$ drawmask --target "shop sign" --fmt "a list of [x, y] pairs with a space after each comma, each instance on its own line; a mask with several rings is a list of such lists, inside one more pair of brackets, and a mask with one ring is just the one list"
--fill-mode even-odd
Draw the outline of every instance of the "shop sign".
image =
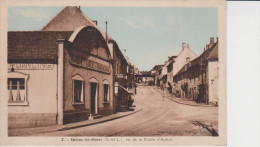
[[111, 71], [110, 67], [96, 62], [90, 60], [84, 59], [84, 58], [73, 55], [70, 55], [70, 64], [78, 66], [85, 68], [90, 69], [101, 72], [109, 74], [111, 73]]
[[20, 63], [18, 64], [9, 64], [8, 67], [9, 70], [13, 68], [15, 70], [52, 70], [54, 66], [53, 64], [46, 64], [30, 63]]

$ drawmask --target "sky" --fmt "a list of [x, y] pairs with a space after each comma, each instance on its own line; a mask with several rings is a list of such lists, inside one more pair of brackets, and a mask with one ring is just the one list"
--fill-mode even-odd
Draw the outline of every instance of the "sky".
[[[92, 20], [98, 20], [98, 27], [105, 32], [105, 22], [108, 21], [108, 35], [116, 41], [120, 48], [128, 58], [130, 62], [136, 66], [141, 71], [146, 70], [151, 70], [155, 65], [162, 64], [167, 60], [169, 56], [178, 55], [181, 51], [182, 43], [187, 43], [194, 52], [198, 56], [202, 53], [205, 46], [209, 43], [210, 37], [218, 37], [218, 15], [217, 8], [193, 8], [185, 7], [187, 8], [175, 7], [80, 7], [84, 14]], [[8, 31], [31, 31], [40, 30], [55, 16], [65, 7], [8, 7]]]

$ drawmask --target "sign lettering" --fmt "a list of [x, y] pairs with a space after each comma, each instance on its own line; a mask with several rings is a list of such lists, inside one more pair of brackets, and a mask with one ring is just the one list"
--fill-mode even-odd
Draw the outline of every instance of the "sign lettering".
[[76, 65], [81, 67], [90, 69], [98, 71], [109, 74], [111, 73], [111, 71], [110, 67], [96, 62], [82, 58], [74, 55], [70, 55], [70, 62], [72, 65]]
[[53, 69], [54, 65], [52, 64], [45, 64], [29, 63], [20, 63], [16, 64], [8, 64], [8, 69], [10, 70], [12, 68], [15, 70], [49, 70]]

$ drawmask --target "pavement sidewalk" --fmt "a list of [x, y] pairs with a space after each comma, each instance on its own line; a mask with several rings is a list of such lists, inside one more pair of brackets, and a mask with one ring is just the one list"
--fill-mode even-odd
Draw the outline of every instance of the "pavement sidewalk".
[[[212, 104], [207, 104], [209, 105], [202, 103], [198, 103], [193, 100], [185, 98], [178, 98], [173, 95], [169, 94], [166, 94], [166, 98], [167, 98], [177, 103], [185, 105], [193, 106], [208, 107], [217, 107], [216, 105]], [[163, 95], [163, 91], [159, 88], [161, 87], [153, 86], [154, 89]]]
[[142, 110], [142, 108], [139, 108], [137, 105], [133, 111], [121, 112], [117, 112], [117, 113], [100, 118], [92, 120], [87, 120], [73, 123], [62, 125], [57, 125], [44, 127], [28, 128], [14, 129], [8, 130], [8, 135], [11, 136], [29, 136], [35, 134], [50, 132], [56, 131], [60, 131], [72, 129], [93, 125], [109, 121], [121, 118], [138, 112]]

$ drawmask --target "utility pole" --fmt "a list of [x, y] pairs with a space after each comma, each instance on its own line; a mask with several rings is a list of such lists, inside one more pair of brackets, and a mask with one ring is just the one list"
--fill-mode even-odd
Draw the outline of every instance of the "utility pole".
[[107, 20], [106, 22], [106, 44], [108, 40], [107, 37]]

